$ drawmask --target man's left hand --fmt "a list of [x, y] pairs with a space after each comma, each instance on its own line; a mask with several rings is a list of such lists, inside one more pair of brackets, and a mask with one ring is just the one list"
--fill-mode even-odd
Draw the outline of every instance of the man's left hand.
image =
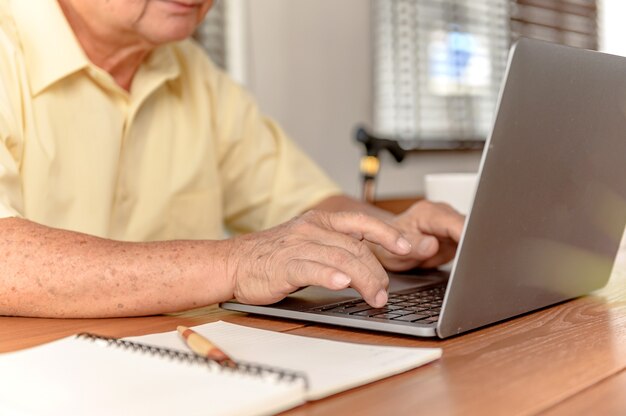
[[380, 245], [370, 244], [370, 248], [385, 268], [391, 271], [405, 271], [416, 267], [425, 268], [433, 268], [444, 264], [453, 259], [462, 231], [465, 217], [447, 204], [424, 201], [420, 201], [412, 205], [409, 209], [387, 221], [392, 226], [402, 232], [404, 236], [412, 245], [412, 251], [407, 255], [399, 256], [386, 250]]

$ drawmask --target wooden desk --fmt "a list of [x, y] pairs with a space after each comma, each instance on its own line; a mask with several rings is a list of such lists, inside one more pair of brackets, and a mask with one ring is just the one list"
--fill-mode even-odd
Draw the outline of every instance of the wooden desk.
[[126, 336], [173, 330], [179, 323], [190, 326], [220, 319], [239, 324], [303, 335], [350, 341], [405, 346], [438, 346], [444, 349], [443, 358], [435, 363], [291, 410], [286, 415], [320, 415], [351, 414], [374, 415], [479, 415], [517, 415], [626, 414], [626, 256], [622, 256], [608, 286], [590, 296], [579, 299], [445, 341], [421, 339], [318, 325], [305, 325], [296, 321], [260, 318], [221, 310], [215, 306], [174, 315], [118, 319], [60, 320], [0, 317], [0, 351], [8, 351], [35, 345], [82, 331], [88, 331], [111, 336]]

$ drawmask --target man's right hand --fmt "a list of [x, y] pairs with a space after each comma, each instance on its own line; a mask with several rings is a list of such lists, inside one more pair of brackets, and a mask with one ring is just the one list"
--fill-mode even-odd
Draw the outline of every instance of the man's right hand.
[[378, 219], [358, 212], [344, 212], [310, 211], [283, 224], [267, 230], [230, 239], [231, 246], [228, 262], [228, 275], [232, 282], [234, 296], [240, 302], [252, 304], [266, 304], [279, 301], [298, 288], [311, 285], [322, 286], [335, 291], [349, 286], [357, 290], [372, 307], [382, 307], [387, 301], [388, 275], [365, 242], [372, 242], [397, 255], [405, 255], [411, 252], [410, 244], [399, 231]]

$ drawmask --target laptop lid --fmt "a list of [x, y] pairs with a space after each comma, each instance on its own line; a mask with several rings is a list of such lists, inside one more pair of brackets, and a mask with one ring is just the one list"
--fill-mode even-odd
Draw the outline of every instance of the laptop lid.
[[588, 293], [605, 285], [610, 275], [626, 222], [626, 58], [526, 39], [522, 39], [513, 47], [492, 131], [484, 150], [477, 190], [451, 274], [437, 330], [439, 336], [446, 337]]
[[[451, 272], [439, 321], [436, 325], [333, 315], [311, 311], [321, 305], [343, 301], [359, 295], [352, 289], [334, 292], [323, 288], [312, 287], [301, 290], [273, 305], [245, 305], [232, 301], [221, 304], [226, 309], [411, 335], [447, 337], [585, 294], [604, 285], [608, 280], [626, 222], [626, 175], [621, 172], [626, 166], [626, 58], [523, 39], [512, 48], [492, 132], [484, 149], [477, 190]], [[391, 293], [444, 281], [448, 277], [441, 273], [430, 276], [422, 274], [416, 276], [390, 274]]]

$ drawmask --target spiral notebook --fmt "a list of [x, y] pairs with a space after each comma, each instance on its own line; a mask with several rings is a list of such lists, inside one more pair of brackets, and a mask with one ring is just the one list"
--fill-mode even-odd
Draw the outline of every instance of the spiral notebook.
[[216, 322], [192, 328], [210, 339], [238, 362], [237, 368], [223, 368], [216, 363], [188, 352], [176, 331], [124, 339], [113, 339], [90, 334], [81, 334], [29, 349], [0, 355], [0, 414], [23, 415], [58, 415], [79, 414], [102, 415], [260, 415], [277, 413], [300, 404], [407, 370], [436, 359], [442, 354], [440, 349], [390, 347], [366, 345], [324, 340], [262, 330], [221, 322]]

